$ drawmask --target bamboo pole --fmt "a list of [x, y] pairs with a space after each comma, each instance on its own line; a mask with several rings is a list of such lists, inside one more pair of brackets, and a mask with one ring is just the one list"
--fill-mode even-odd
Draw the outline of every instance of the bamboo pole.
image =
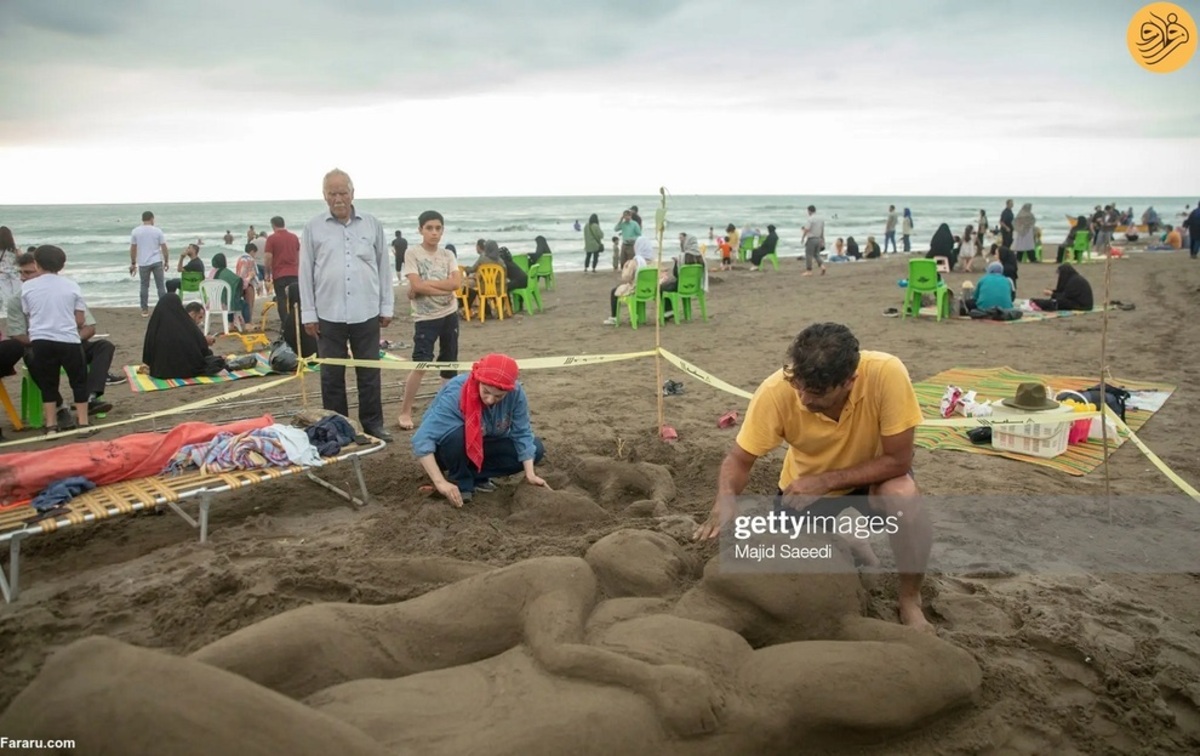
[[1100, 350], [1100, 406], [1096, 408], [1101, 412], [1102, 447], [1104, 451], [1103, 464], [1104, 492], [1110, 525], [1112, 520], [1111, 482], [1109, 462], [1110, 451], [1108, 446], [1107, 385], [1108, 366], [1107, 359], [1107, 344], [1109, 320], [1112, 258], [1111, 246], [1106, 255], [1104, 275], [1104, 286], [1102, 320], [1102, 330]]
[[[662, 373], [661, 338], [662, 316], [659, 310], [662, 306], [660, 287], [660, 279], [662, 267], [663, 240], [664, 236], [666, 216], [666, 195], [664, 187], [660, 187], [660, 206], [655, 214], [655, 223], [658, 247], [656, 281], [655, 354], [656, 393], [657, 399], [657, 418], [661, 439], [665, 423], [665, 411]], [[675, 313], [674, 317], [678, 318], [679, 314]]]

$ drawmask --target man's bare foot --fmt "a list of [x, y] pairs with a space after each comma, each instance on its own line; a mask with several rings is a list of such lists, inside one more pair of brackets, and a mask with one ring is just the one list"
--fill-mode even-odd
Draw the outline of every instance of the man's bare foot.
[[415, 428], [410, 414], [401, 414], [398, 419], [397, 423], [399, 428], [406, 431], [411, 431]]
[[926, 618], [921, 608], [919, 600], [911, 601], [901, 600], [899, 606], [899, 612], [901, 623], [913, 629], [923, 632], [936, 635], [936, 629]]

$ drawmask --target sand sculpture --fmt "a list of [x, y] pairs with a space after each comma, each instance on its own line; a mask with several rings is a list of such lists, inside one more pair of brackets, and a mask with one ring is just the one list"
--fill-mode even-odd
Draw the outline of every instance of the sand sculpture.
[[318, 604], [293, 610], [240, 630], [183, 659], [97, 637], [77, 642], [53, 658], [0, 718], [0, 731], [11, 737], [75, 738], [81, 753], [268, 754], [413, 754], [514, 753], [746, 754], [857, 745], [909, 729], [970, 700], [980, 685], [981, 671], [970, 654], [933, 636], [862, 616], [864, 591], [852, 570], [805, 574], [727, 574], [711, 559], [695, 586], [675, 599], [677, 582], [662, 577], [693, 573], [689, 559], [673, 539], [650, 531], [618, 531], [597, 542], [583, 558], [542, 556], [468, 577], [411, 600], [391, 605]]

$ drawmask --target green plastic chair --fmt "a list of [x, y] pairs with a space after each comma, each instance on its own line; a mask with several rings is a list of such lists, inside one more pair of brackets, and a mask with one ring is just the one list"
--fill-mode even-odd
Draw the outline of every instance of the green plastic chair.
[[674, 321], [678, 324], [681, 320], [691, 320], [691, 303], [693, 299], [697, 300], [703, 320], [707, 321], [705, 294], [702, 286], [704, 275], [704, 266], [699, 264], [682, 265], [679, 269], [678, 286], [676, 291], [659, 291], [658, 316], [660, 325], [664, 324], [664, 300], [670, 300], [674, 317]]
[[950, 317], [950, 298], [949, 291], [944, 282], [939, 279], [936, 259], [909, 259], [909, 274], [904, 303], [900, 313], [902, 318], [910, 316], [919, 317], [923, 294], [934, 294], [936, 301], [937, 320]]
[[527, 254], [512, 255], [514, 263], [523, 271], [529, 275], [530, 270], [530, 266]]
[[[655, 267], [644, 267], [637, 272], [634, 292], [618, 298], [618, 309], [623, 302], [629, 313], [630, 323], [633, 329], [637, 330], [639, 322], [643, 323], [648, 322], [646, 304], [657, 300], [659, 270]], [[619, 317], [616, 325], [619, 325]]]
[[1071, 251], [1075, 263], [1079, 263], [1083, 261], [1085, 254], [1088, 261], [1091, 262], [1091, 257], [1090, 232], [1076, 233]]
[[753, 236], [748, 238], [743, 238], [737, 251], [739, 262], [746, 262], [749, 258], [751, 253], [758, 245], [758, 236]]
[[763, 270], [766, 263], [770, 261], [775, 271], [779, 271], [779, 260], [776, 252], [773, 252], [763, 257], [758, 269]]
[[513, 311], [516, 312], [523, 309], [527, 313], [540, 312], [544, 311], [538, 287], [535, 279], [531, 275], [525, 288], [517, 289], [512, 289], [508, 291]]
[[550, 290], [554, 289], [553, 255], [546, 254], [539, 258], [536, 264], [532, 266], [529, 271], [531, 284], [535, 286], [544, 279], [546, 282], [546, 288]]
[[24, 426], [32, 428], [40, 428], [44, 426], [43, 396], [37, 384], [33, 381], [27, 369], [23, 372], [21, 387], [21, 419]]
[[1034, 252], [1036, 261], [1039, 263], [1043, 262], [1043, 246], [1039, 241], [1035, 246]]

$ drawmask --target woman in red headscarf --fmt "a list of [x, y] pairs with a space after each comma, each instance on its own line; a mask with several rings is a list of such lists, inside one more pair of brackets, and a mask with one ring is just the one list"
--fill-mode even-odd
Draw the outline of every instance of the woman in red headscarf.
[[469, 374], [460, 374], [444, 384], [425, 413], [412, 439], [413, 451], [437, 490], [457, 507], [472, 499], [474, 492], [489, 492], [496, 488], [491, 479], [524, 472], [525, 480], [533, 485], [546, 486], [546, 482], [536, 474], [534, 467], [544, 456], [544, 445], [532, 433], [526, 396], [518, 380], [517, 362], [504, 354], [489, 354], [474, 364]]

